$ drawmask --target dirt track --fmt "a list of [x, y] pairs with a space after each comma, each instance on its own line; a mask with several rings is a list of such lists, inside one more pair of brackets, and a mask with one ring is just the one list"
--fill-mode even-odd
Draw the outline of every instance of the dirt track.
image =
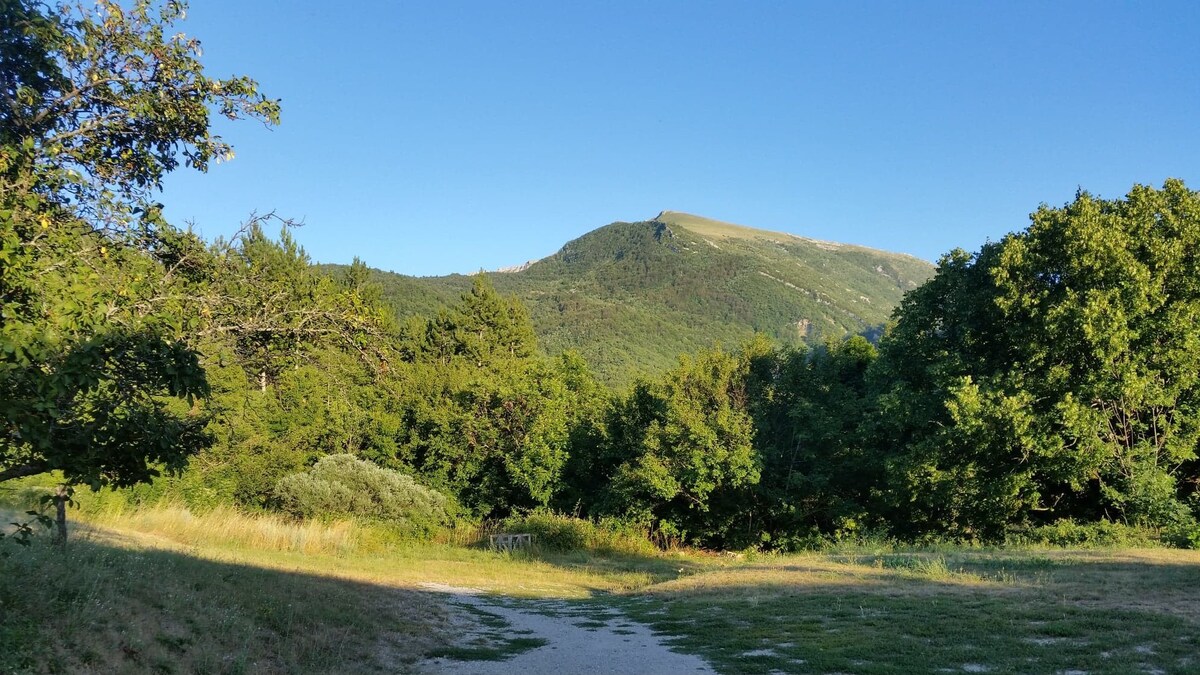
[[706, 675], [716, 673], [702, 658], [673, 651], [645, 625], [632, 620], [613, 608], [582, 607], [559, 601], [514, 601], [483, 595], [477, 590], [426, 584], [425, 590], [445, 594], [463, 634], [459, 642], [465, 648], [503, 645], [512, 640], [545, 643], [504, 660], [460, 660], [441, 658], [426, 662], [423, 667], [427, 672], [451, 675], [559, 675], [575, 673], [591, 673], [611, 675], [657, 674]]

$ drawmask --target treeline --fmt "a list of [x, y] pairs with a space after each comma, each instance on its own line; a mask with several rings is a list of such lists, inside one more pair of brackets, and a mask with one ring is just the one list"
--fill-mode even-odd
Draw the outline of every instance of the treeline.
[[407, 475], [451, 498], [461, 515], [483, 520], [543, 509], [636, 525], [669, 539], [714, 547], [796, 548], [828, 538], [880, 533], [911, 540], [935, 536], [994, 541], [1025, 528], [1067, 519], [1081, 523], [1113, 521], [1162, 529], [1181, 543], [1195, 543], [1198, 488], [1200, 317], [1200, 195], [1171, 180], [1160, 190], [1137, 186], [1126, 199], [1106, 201], [1082, 193], [1064, 208], [1040, 208], [1030, 228], [968, 254], [958, 250], [943, 258], [933, 279], [907, 296], [877, 348], [861, 336], [811, 349], [778, 346], [761, 337], [729, 351], [718, 348], [683, 357], [669, 373], [618, 392], [601, 386], [578, 355], [549, 358], [540, 353], [526, 311], [515, 299], [498, 294], [482, 274], [456, 304], [433, 315], [396, 324], [381, 307], [360, 263], [333, 277], [313, 267], [287, 237], [273, 243], [255, 230], [237, 250], [237, 273], [254, 279], [225, 285], [256, 290], [245, 308], [281, 302], [265, 315], [310, 318], [322, 306], [330, 316], [304, 330], [239, 327], [202, 344], [211, 393], [204, 405], [213, 443], [194, 457], [182, 475], [139, 490], [140, 498], [178, 497], [200, 506], [230, 501], [252, 509], [277, 507], [280, 481], [303, 472], [325, 454], [350, 454]]

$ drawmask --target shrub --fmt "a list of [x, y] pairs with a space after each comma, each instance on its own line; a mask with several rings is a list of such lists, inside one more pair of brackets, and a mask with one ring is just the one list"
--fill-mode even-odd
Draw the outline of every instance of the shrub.
[[1168, 528], [1165, 533], [1164, 540], [1171, 545], [1178, 548], [1189, 549], [1200, 549], [1200, 524], [1194, 519], [1187, 519]]
[[402, 531], [418, 536], [428, 536], [450, 522], [455, 509], [447, 497], [418, 483], [409, 476], [345, 454], [325, 456], [306, 472], [289, 475], [278, 481], [274, 491], [274, 507], [297, 518], [313, 519], [347, 518], [388, 523]]
[[607, 519], [597, 522], [539, 510], [522, 516], [512, 516], [501, 523], [502, 528], [509, 532], [532, 533], [536, 546], [544, 550], [564, 552], [586, 550], [608, 553], [655, 554], [656, 549], [644, 530], [618, 520]]
[[1162, 540], [1157, 531], [1106, 520], [1089, 523], [1081, 523], [1064, 519], [1049, 525], [1034, 527], [1020, 532], [1009, 538], [1009, 543], [1024, 544], [1035, 544], [1070, 547], [1129, 547], [1162, 545]]
[[572, 551], [586, 549], [594, 538], [595, 526], [590, 521], [544, 512], [537, 512], [524, 516], [512, 517], [503, 522], [503, 527], [510, 531], [518, 531], [532, 534], [538, 546], [545, 549], [557, 551]]

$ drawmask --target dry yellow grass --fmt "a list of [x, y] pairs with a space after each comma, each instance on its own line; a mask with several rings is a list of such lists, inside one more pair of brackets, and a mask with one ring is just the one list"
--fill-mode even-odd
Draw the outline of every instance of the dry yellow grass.
[[791, 234], [753, 228], [676, 211], [662, 211], [657, 218], [659, 222], [678, 226], [705, 237], [716, 239], [745, 239], [758, 238], [781, 239], [800, 238]]
[[86, 523], [111, 530], [125, 530], [158, 537], [178, 544], [246, 548], [262, 551], [287, 551], [306, 554], [341, 554], [363, 549], [368, 545], [363, 529], [348, 521], [319, 522], [315, 521], [296, 522], [268, 514], [245, 514], [229, 507], [219, 507], [202, 515], [196, 515], [184, 507], [175, 505], [162, 505], [151, 508], [136, 509], [112, 508], [82, 516]]
[[297, 522], [270, 514], [245, 514], [226, 507], [197, 515], [184, 508], [170, 505], [80, 514], [82, 529], [90, 538], [116, 546], [177, 550], [199, 558], [367, 582], [395, 588], [417, 588], [426, 583], [468, 586], [520, 596], [579, 598], [601, 591], [614, 592], [642, 587], [659, 580], [673, 568], [672, 558], [621, 561], [617, 564], [585, 554], [535, 557], [457, 545], [403, 541], [378, 528], [351, 522]]
[[405, 543], [384, 530], [350, 522], [300, 523], [267, 514], [246, 514], [223, 508], [197, 515], [176, 505], [73, 513], [71, 541], [64, 551], [42, 541], [0, 560], [0, 672], [405, 672], [429, 653], [446, 648], [458, 629], [449, 620], [442, 599], [421, 590], [428, 583], [476, 587], [520, 597], [582, 598], [600, 592], [628, 590], [662, 580], [673, 560], [597, 560], [583, 554], [541, 559], [446, 544]]

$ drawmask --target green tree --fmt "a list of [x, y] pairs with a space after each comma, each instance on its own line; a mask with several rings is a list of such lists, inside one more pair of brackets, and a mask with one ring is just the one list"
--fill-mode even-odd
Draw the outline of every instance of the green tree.
[[866, 373], [876, 358], [876, 349], [862, 336], [833, 342], [814, 349], [759, 349], [751, 358], [749, 381], [750, 405], [755, 424], [755, 444], [763, 456], [762, 480], [753, 492], [763, 541], [772, 546], [791, 547], [812, 536], [853, 534], [857, 529], [874, 524], [873, 491], [880, 486], [882, 466], [865, 441], [871, 404]]
[[[184, 340], [199, 320], [186, 311], [192, 268], [208, 256], [198, 239], [168, 226], [152, 199], [165, 174], [183, 164], [204, 171], [212, 160], [231, 156], [229, 146], [209, 131], [209, 113], [278, 121], [278, 104], [261, 96], [249, 78], [209, 79], [202, 72], [197, 41], [169, 30], [184, 13], [184, 4], [171, 1], [156, 13], [145, 0], [128, 7], [104, 1], [91, 10], [69, 3], [52, 7], [23, 0], [0, 1], [0, 327], [0, 480], [60, 469], [67, 483], [127, 485], [152, 478], [161, 464], [173, 469], [207, 441], [202, 421], [169, 399], [190, 399], [208, 392], [196, 351]], [[59, 492], [60, 534], [65, 536], [64, 491]]]
[[870, 429], [877, 453], [887, 465], [886, 483], [882, 491], [891, 523], [900, 533], [943, 532], [966, 534], [984, 528], [994, 532], [1033, 504], [1026, 473], [1014, 456], [1001, 456], [1001, 444], [969, 442], [951, 437], [957, 434], [947, 402], [959, 387], [984, 372], [1003, 373], [1015, 358], [1006, 352], [1004, 337], [993, 330], [1005, 325], [993, 300], [988, 267], [998, 247], [988, 243], [975, 256], [958, 249], [942, 257], [934, 278], [909, 293], [896, 312], [897, 321], [880, 343], [880, 357], [869, 373], [877, 412]]
[[746, 381], [746, 360], [717, 348], [691, 357], [682, 357], [679, 366], [665, 375], [657, 387], [637, 387], [625, 407], [629, 418], [617, 420], [618, 428], [609, 433], [610, 441], [627, 444], [604, 453], [609, 457], [625, 456], [616, 468], [602, 509], [649, 524], [665, 534], [711, 545], [720, 545], [738, 538], [734, 530], [743, 514], [741, 489], [756, 484], [760, 477], [760, 459], [752, 444], [754, 426], [747, 410]]
[[397, 463], [418, 473], [436, 487], [455, 493], [462, 504], [483, 517], [504, 517], [517, 510], [546, 505], [560, 487], [579, 398], [577, 392], [586, 386], [586, 377], [569, 363], [557, 366], [536, 353], [536, 340], [527, 314], [518, 300], [498, 294], [484, 275], [479, 275], [457, 304], [425, 322], [423, 329], [406, 331], [406, 345], [400, 349], [414, 362], [399, 373], [405, 418]]
[[1124, 199], [1102, 200], [1083, 192], [1063, 208], [1040, 207], [1028, 229], [968, 255], [959, 251], [944, 258], [933, 281], [907, 297], [898, 312], [896, 327], [885, 339], [875, 375], [880, 383], [881, 442], [898, 450], [889, 459], [895, 521], [918, 530], [941, 530], [973, 536], [995, 536], [1007, 526], [1037, 517], [1122, 518], [1159, 526], [1189, 520], [1187, 504], [1195, 491], [1196, 450], [1200, 437], [1197, 397], [1200, 393], [1200, 281], [1196, 250], [1200, 248], [1200, 195], [1171, 179], [1160, 189], [1136, 185]]
[[119, 230], [135, 224], [151, 229], [162, 224], [152, 201], [164, 175], [183, 164], [204, 172], [213, 161], [232, 158], [232, 147], [211, 132], [210, 117], [213, 111], [231, 119], [249, 117], [278, 123], [279, 103], [259, 95], [256, 83], [247, 77], [207, 78], [199, 61], [200, 41], [170, 29], [186, 15], [186, 2], [168, 1], [157, 11], [149, 0], [139, 0], [128, 7], [111, 1], [98, 2], [94, 9], [66, 2], [50, 6], [26, 0], [6, 0], [0, 7], [0, 44], [3, 105], [0, 109], [0, 141], [5, 148], [7, 191], [38, 194], [96, 229]]
[[382, 462], [395, 457], [400, 424], [393, 370], [399, 363], [393, 321], [379, 301], [378, 287], [365, 276], [362, 264], [349, 268], [354, 274], [329, 273], [313, 265], [285, 228], [278, 240], [265, 236], [257, 216], [233, 242], [216, 242], [204, 284], [194, 299], [201, 318], [196, 334], [213, 391], [204, 404], [215, 445], [193, 457], [186, 476], [159, 484], [166, 495], [200, 507], [232, 502], [251, 508], [267, 507], [274, 484], [283, 475], [294, 472], [328, 454], [349, 453]]
[[351, 276], [332, 277], [313, 266], [305, 251], [291, 237], [285, 220], [278, 241], [264, 235], [262, 224], [280, 219], [271, 214], [252, 217], [233, 242], [220, 241], [215, 245], [217, 261], [210, 274], [211, 281], [200, 310], [205, 317], [199, 333], [207, 338], [231, 341], [242, 365], [258, 381], [262, 393], [285, 369], [295, 368], [308, 360], [311, 349], [330, 346], [356, 353], [377, 370], [385, 370], [393, 358], [394, 320], [381, 306], [378, 288], [364, 278], [361, 266], [351, 268]]
[[482, 367], [498, 359], [527, 358], [536, 352], [536, 338], [527, 310], [517, 298], [503, 296], [497, 292], [486, 274], [482, 272], [474, 276], [471, 288], [452, 309], [440, 311], [427, 325], [417, 350], [425, 352], [423, 356], [446, 364], [455, 358], [462, 358]]
[[580, 514], [592, 512], [623, 457], [607, 456], [608, 450], [621, 444], [609, 442], [608, 431], [615, 426], [607, 421], [613, 414], [614, 395], [599, 382], [582, 356], [573, 351], [567, 351], [556, 360], [555, 367], [565, 386], [569, 434], [568, 455], [554, 505], [563, 512]]

